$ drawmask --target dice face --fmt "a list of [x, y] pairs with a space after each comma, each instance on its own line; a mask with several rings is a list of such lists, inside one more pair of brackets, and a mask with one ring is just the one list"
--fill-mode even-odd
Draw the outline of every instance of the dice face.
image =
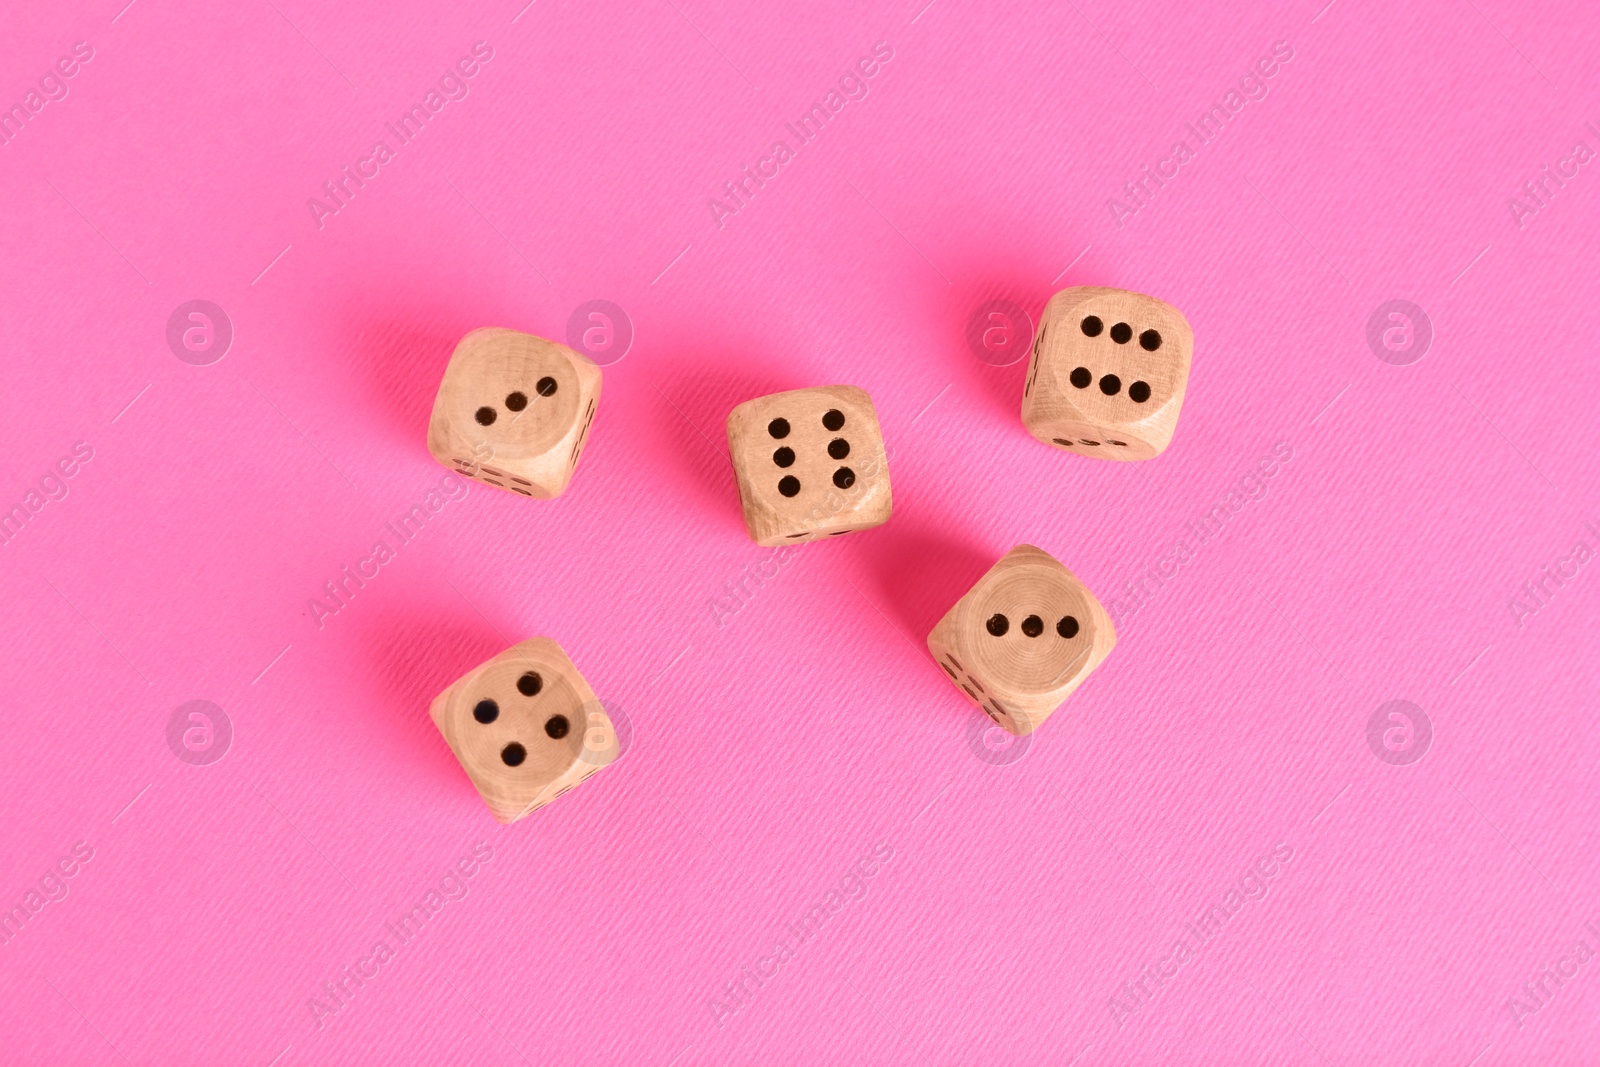
[[580, 458], [599, 399], [602, 373], [596, 365], [564, 346], [532, 335], [501, 328], [474, 329], [459, 342], [445, 371], [430, 419], [428, 442], [430, 452], [440, 463], [489, 485], [527, 497], [553, 498], [565, 490]]
[[792, 544], [881, 525], [890, 518], [892, 500], [884, 446], [875, 409], [867, 392], [853, 386], [832, 386], [795, 390], [761, 397], [735, 406], [728, 419], [728, 438], [747, 528], [753, 541], [762, 545]]
[[495, 817], [502, 822], [513, 822], [549, 802], [617, 758], [618, 744], [614, 728], [591, 689], [556, 642], [537, 637], [512, 647], [471, 671], [438, 696], [429, 710], [433, 720]]
[[1192, 355], [1193, 337], [1189, 324], [1177, 309], [1153, 297], [1117, 289], [1080, 287], [1057, 292], [1046, 306], [1032, 353], [1022, 409], [1023, 422], [1035, 437], [1054, 446], [1098, 458], [1125, 460], [1147, 459], [1161, 453], [1171, 441], [1185, 393]]
[[1115, 644], [1115, 633], [1108, 614], [1085, 586], [1047, 552], [1021, 544], [1006, 554], [946, 615], [928, 637], [929, 650], [957, 687], [995, 722], [1013, 734], [1031, 733], [1105, 659]]

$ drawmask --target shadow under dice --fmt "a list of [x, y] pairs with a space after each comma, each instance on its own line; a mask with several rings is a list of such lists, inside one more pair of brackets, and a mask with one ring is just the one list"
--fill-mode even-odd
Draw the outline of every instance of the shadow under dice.
[[549, 499], [560, 495], [568, 486], [585, 445], [601, 392], [601, 371], [595, 364], [564, 346], [538, 337], [503, 328], [483, 328], [468, 333], [458, 344], [445, 371], [431, 415], [428, 434], [429, 452], [441, 463], [466, 476], [522, 496]]
[[881, 431], [873, 404], [865, 391], [849, 385], [796, 390], [768, 395], [737, 405], [728, 417], [728, 437], [747, 529], [753, 541], [767, 546], [801, 542], [878, 526], [889, 520], [892, 505], [890, 485]]
[[1057, 292], [1046, 305], [1033, 349], [1022, 407], [1022, 418], [1030, 433], [1043, 442], [1098, 458], [1125, 460], [1148, 459], [1160, 454], [1170, 444], [1183, 401], [1192, 357], [1193, 333], [1186, 319], [1177, 309], [1153, 297], [1123, 290], [1095, 287], [1076, 287]]
[[535, 638], [512, 647], [466, 674], [432, 701], [430, 715], [497, 821], [511, 823], [557, 798], [618, 757], [618, 738], [599, 700], [559, 645], [548, 638]]
[[1080, 685], [1114, 648], [1116, 637], [1109, 615], [1085, 586], [1049, 554], [1033, 546], [1019, 545], [1003, 556], [941, 620], [927, 638], [930, 652], [958, 688], [1004, 730], [1017, 735], [1030, 734]]

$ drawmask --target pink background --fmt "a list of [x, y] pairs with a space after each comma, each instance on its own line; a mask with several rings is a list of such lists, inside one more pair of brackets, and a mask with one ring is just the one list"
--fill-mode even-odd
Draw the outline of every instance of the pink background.
[[[1600, 964], [1571, 949], [1600, 926], [1599, 576], [1568, 553], [1600, 548], [1594, 405], [1600, 165], [1591, 161], [1519, 216], [1507, 201], [1600, 127], [1600, 21], [1586, 5], [1298, 0], [1280, 5], [910, 2], [353, 3], [66, 0], [13, 10], [0, 37], [0, 102], [19, 101], [77, 40], [94, 56], [0, 151], [1, 507], [17, 505], [80, 440], [94, 454], [0, 551], [6, 744], [0, 908], [60, 886], [0, 950], [0, 1059], [9, 1064], [1034, 1063], [1556, 1064], [1600, 1061]], [[444, 474], [423, 448], [431, 396], [455, 339], [486, 323], [562, 338], [572, 309], [599, 297], [624, 307], [638, 338], [607, 374], [591, 444], [568, 494], [544, 504], [473, 486], [319, 628], [307, 604]], [[995, 296], [1037, 313], [1053, 290], [1082, 283], [1159, 294], [1190, 316], [1198, 344], [1173, 447], [1144, 465], [1099, 463], [1040, 446], [1017, 420], [1025, 364], [991, 367], [966, 347], [967, 317]], [[968, 746], [976, 715], [925, 654], [925, 632], [996, 556], [1023, 540], [1055, 553], [1121, 615], [1119, 647], [1024, 752]], [[885, 528], [808, 547], [731, 610], [726, 590], [769, 556], [744, 536], [722, 435], [733, 404], [770, 391], [841, 381], [871, 392], [893, 453], [894, 517]], [[556, 637], [633, 729], [622, 761], [555, 805], [507, 829], [494, 824], [425, 714], [429, 698], [473, 663], [536, 633]], [[494, 58], [320, 230], [306, 203], [481, 40]], [[880, 40], [894, 53], [818, 137], [720, 226], [707, 203]], [[1107, 207], [1280, 40], [1293, 58], [1135, 214]], [[1129, 989], [1276, 845], [1292, 856], [1134, 1013]], [[236, 333], [221, 361], [194, 367], [167, 348], [167, 317], [194, 297], [220, 304]], [[1365, 324], [1391, 298], [1415, 301], [1434, 324], [1433, 348], [1408, 367], [1375, 359]], [[220, 762], [190, 766], [165, 741], [173, 709], [200, 698], [223, 707], [236, 734]], [[1424, 708], [1435, 734], [1421, 761], [1392, 766], [1367, 746], [1368, 718], [1395, 698]], [[1173, 575], [1166, 550], [1241, 483], [1254, 495]], [[770, 946], [841, 884], [858, 894], [780, 963]], [[403, 945], [385, 927], [442, 882], [455, 894]], [[370, 976], [320, 1017], [313, 1003], [347, 967]], [[1124, 587], [1160, 565], [1170, 577], [1134, 612]], [[1293, 453], [1266, 482], [1242, 481], [1280, 441]], [[64, 881], [44, 877], [79, 841], [93, 856]], [[1522, 590], [1549, 565], [1570, 575], [1536, 603]], [[465, 881], [444, 878], [480, 842], [493, 857]], [[879, 844], [893, 855], [863, 883], [845, 876]], [[748, 967], [771, 975], [736, 1003], [724, 991]]]

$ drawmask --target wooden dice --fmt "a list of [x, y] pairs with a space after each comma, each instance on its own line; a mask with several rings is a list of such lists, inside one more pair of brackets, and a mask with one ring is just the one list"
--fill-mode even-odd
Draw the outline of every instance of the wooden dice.
[[594, 693], [559, 645], [549, 638], [533, 638], [511, 647], [466, 674], [433, 700], [430, 710], [431, 717], [496, 819], [504, 824], [515, 821], [555, 799], [615, 759], [619, 753], [617, 733]]
[[428, 450], [440, 463], [491, 486], [528, 497], [547, 499], [559, 496], [568, 486], [583, 450], [601, 392], [601, 371], [597, 365], [565, 346], [535, 336], [503, 328], [481, 328], [465, 335], [452, 354], [434, 403], [428, 431]]
[[853, 386], [829, 386], [794, 390], [761, 397], [736, 406], [729, 415], [727, 433], [747, 530], [757, 544], [768, 546], [802, 542], [874, 527], [887, 522], [891, 513], [891, 492], [883, 440], [875, 409], [867, 392]]
[[1161, 453], [1170, 443], [1184, 398], [1192, 356], [1193, 334], [1188, 322], [1176, 308], [1156, 298], [1123, 290], [1078, 286], [1057, 292], [1046, 305], [1032, 352], [1022, 406], [1022, 420], [1032, 435], [1046, 443], [1093, 457], [1122, 460], [1148, 459]]
[[1020, 544], [1003, 556], [948, 612], [928, 636], [929, 651], [953, 682], [1000, 727], [1017, 736], [1031, 733], [1067, 698], [1110, 653], [1117, 639], [1108, 613], [1064, 565], [1039, 548]]

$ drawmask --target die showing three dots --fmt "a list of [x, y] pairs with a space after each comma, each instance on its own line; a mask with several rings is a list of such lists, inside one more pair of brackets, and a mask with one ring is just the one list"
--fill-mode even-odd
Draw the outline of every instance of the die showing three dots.
[[[1176, 308], [1152, 297], [1117, 289], [1079, 287], [1058, 292], [1045, 307], [1031, 352], [1022, 405], [1022, 424], [1040, 441], [1101, 459], [1136, 460], [1158, 456], [1171, 441], [1186, 388], [1193, 345], [1192, 329]], [[548, 500], [570, 484], [602, 391], [598, 366], [563, 345], [516, 331], [493, 328], [471, 331], [458, 345], [445, 371], [429, 422], [428, 449], [442, 464], [496, 488]], [[1039, 548], [1019, 544], [999, 560], [928, 634], [929, 649], [957, 686], [1000, 726], [1017, 735], [1031, 732], [1102, 662], [1116, 642], [1105, 608], [1061, 563]], [[728, 414], [728, 439], [746, 527], [752, 540], [764, 546], [785, 546], [880, 526], [892, 515], [892, 496], [881, 426], [869, 395], [854, 386], [824, 386], [773, 394], [741, 403]], [[514, 821], [562, 794], [618, 755], [614, 728], [583, 678], [555, 641], [537, 637], [513, 647], [465, 675], [433, 701], [434, 720], [497, 819]], [[516, 673], [511, 693], [503, 688], [507, 670]]]
[[[527, 395], [520, 391], [513, 391], [504, 397], [504, 405], [507, 410], [515, 414], [520, 413], [526, 409], [529, 401]], [[498, 417], [498, 412], [494, 407], [485, 405], [478, 408], [474, 414], [474, 419], [478, 424], [486, 427], [494, 424]], [[554, 378], [546, 376], [538, 380], [534, 388], [537, 395], [543, 397], [553, 396], [557, 392], [558, 384]]]
[[[1010, 624], [1006, 614], [997, 613], [990, 616], [985, 623], [985, 627], [989, 634], [996, 637], [1004, 636], [1008, 632]], [[1064, 615], [1056, 623], [1056, 631], [1063, 639], [1070, 639], [1076, 636], [1080, 628], [1078, 621], [1072, 615]], [[1045, 623], [1038, 615], [1029, 615], [1021, 621], [1020, 631], [1027, 637], [1037, 637], [1043, 634]]]

